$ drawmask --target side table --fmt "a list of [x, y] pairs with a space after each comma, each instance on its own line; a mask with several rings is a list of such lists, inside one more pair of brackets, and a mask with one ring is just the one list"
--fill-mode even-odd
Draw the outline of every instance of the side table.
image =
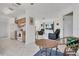
[[75, 50], [71, 49], [73, 48], [67, 47], [66, 47], [64, 51], [64, 56], [76, 56], [76, 54]]

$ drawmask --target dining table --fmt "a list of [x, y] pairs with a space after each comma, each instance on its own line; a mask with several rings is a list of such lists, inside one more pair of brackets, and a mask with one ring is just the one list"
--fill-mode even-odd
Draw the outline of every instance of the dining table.
[[[56, 40], [44, 39], [36, 39], [35, 42], [36, 45], [39, 46], [40, 50], [40, 52], [42, 48], [46, 49], [51, 48], [51, 50], [52, 51], [52, 47], [53, 48], [56, 48], [56, 53], [57, 55], [57, 51], [58, 47], [57, 49], [58, 43], [58, 41]], [[50, 51], [50, 56], [51, 54], [53, 52], [51, 52]], [[46, 52], [46, 57], [47, 55], [47, 50]]]

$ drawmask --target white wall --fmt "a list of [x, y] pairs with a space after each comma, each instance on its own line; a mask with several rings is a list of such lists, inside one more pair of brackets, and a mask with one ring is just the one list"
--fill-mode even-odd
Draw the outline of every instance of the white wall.
[[25, 16], [26, 20], [26, 25], [25, 29], [26, 33], [26, 44], [28, 44], [34, 42], [35, 38], [35, 29], [34, 25], [30, 25], [29, 22], [29, 16], [26, 15], [28, 14], [23, 13], [25, 14], [20, 14], [15, 17], [13, 17], [9, 19], [9, 38], [14, 38], [14, 32], [17, 28], [18, 31], [18, 28], [15, 23], [15, 18], [17, 19], [24, 18]]
[[[62, 10], [59, 14], [58, 13], [56, 17], [51, 19], [53, 21], [54, 19], [54, 25], [55, 29], [54, 30], [56, 30], [58, 28], [60, 28], [61, 32], [60, 30], [60, 36], [62, 39], [63, 35], [63, 17], [64, 15], [69, 13], [73, 11], [73, 36], [78, 36], [79, 34], [79, 30], [78, 32], [79, 28], [78, 23], [79, 22], [78, 18], [79, 20], [78, 14], [79, 16], [79, 12], [77, 11], [79, 11], [79, 7], [77, 6], [78, 7], [74, 6], [73, 7], [69, 7], [69, 8]], [[33, 42], [34, 42], [35, 38], [35, 26], [34, 25], [30, 25], [29, 22], [29, 18], [30, 14], [26, 14], [24, 15], [26, 18], [26, 44]], [[58, 26], [55, 24], [59, 23], [59, 26]], [[35, 20], [39, 20], [41, 19], [37, 19]], [[32, 15], [31, 14], [31, 16], [32, 16]], [[49, 21], [49, 20], [48, 19], [48, 21]]]
[[[29, 21], [29, 15], [28, 15], [24, 13], [24, 14], [17, 15], [16, 17], [17, 19], [24, 18], [25, 16], [26, 20], [26, 25], [25, 29], [26, 33], [26, 43], [24, 44], [29, 44], [35, 41], [35, 29], [34, 25], [30, 25], [29, 23], [30, 19]], [[17, 28], [17, 27], [16, 26], [16, 28]]]
[[[63, 37], [62, 33], [63, 35], [63, 16], [73, 11], [73, 36], [74, 36], [78, 37], [79, 35], [79, 6], [75, 6], [65, 9], [59, 13], [59, 14], [55, 19], [55, 21], [60, 23], [60, 26], [59, 26], [61, 29], [61, 35], [60, 33], [61, 37]], [[56, 25], [55, 28], [57, 28]]]
[[35, 42], [35, 26], [30, 24], [29, 22], [30, 22], [29, 18], [27, 16], [26, 18], [26, 44], [32, 43]]
[[[53, 24], [53, 21], [55, 20], [46, 18], [44, 19], [36, 19], [35, 22], [36, 31], [40, 31], [42, 29], [41, 24], [45, 23], [46, 24]], [[43, 38], [48, 39], [48, 35], [49, 33], [53, 33], [53, 30], [49, 30], [45, 29], [43, 36], [37, 35], [36, 35], [38, 39], [39, 39]], [[44, 25], [44, 27], [45, 27], [45, 26]]]
[[41, 27], [41, 24], [45, 23], [46, 24], [53, 24], [54, 19], [53, 18], [51, 19], [37, 19], [33, 20], [35, 21], [36, 30], [39, 31]]
[[[35, 31], [36, 31], [36, 27], [38, 27], [37, 30], [40, 30], [40, 26], [44, 21], [45, 23], [53, 23], [53, 19], [45, 19], [45, 20], [42, 20], [42, 19], [34, 19], [34, 24], [32, 25], [28, 23], [30, 22], [29, 17], [26, 17], [26, 44], [32, 43], [32, 42], [35, 42]], [[38, 26], [39, 26], [39, 27]]]
[[8, 22], [8, 18], [4, 16], [0, 16], [0, 37], [3, 38], [3, 37], [7, 38], [8, 36], [8, 24], [9, 26]]
[[[60, 30], [60, 38], [64, 37], [63, 36], [63, 24], [62, 17], [58, 17], [54, 18], [54, 32], [58, 27]], [[59, 25], [57, 27], [57, 23], [59, 23]]]
[[16, 26], [15, 22], [15, 18], [13, 17], [14, 18], [10, 18], [9, 21], [9, 33], [8, 31], [9, 35], [10, 40], [11, 39], [15, 39], [15, 31], [16, 27], [15, 24]]

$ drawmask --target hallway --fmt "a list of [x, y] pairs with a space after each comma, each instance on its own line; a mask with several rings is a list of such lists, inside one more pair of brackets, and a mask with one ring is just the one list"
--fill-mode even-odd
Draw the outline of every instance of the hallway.
[[31, 43], [26, 45], [23, 43], [19, 41], [15, 40], [5, 39], [6, 38], [2, 39], [4, 38], [0, 39], [0, 55], [3, 56], [31, 56], [35, 54], [39, 49], [37, 47], [34, 43]]

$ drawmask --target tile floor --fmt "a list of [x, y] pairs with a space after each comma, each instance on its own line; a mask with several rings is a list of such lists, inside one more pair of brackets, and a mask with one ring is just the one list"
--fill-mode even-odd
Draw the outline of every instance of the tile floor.
[[3, 40], [1, 37], [0, 42], [0, 56], [32, 56], [40, 49], [33, 43], [31, 43], [27, 44], [27, 45], [21, 42], [16, 40], [12, 40], [3, 38]]
[[[13, 40], [4, 38], [0, 38], [0, 56], [32, 56], [36, 54], [39, 50], [38, 46], [36, 46], [34, 42], [27, 44], [25, 44], [17, 40]], [[58, 46], [60, 52], [61, 50], [62, 54], [64, 51], [64, 47], [66, 46], [62, 45], [60, 46]], [[63, 48], [62, 49], [62, 47], [63, 47]]]

